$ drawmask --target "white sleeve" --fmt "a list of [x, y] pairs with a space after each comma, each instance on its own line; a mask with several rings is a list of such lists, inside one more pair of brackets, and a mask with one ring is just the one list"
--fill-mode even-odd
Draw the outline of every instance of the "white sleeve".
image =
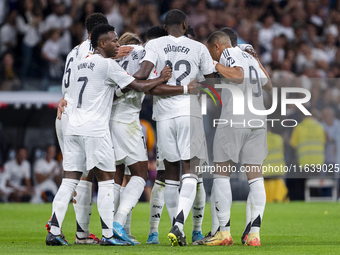
[[253, 49], [253, 46], [250, 44], [238, 44], [237, 46], [243, 51], [247, 48], [249, 48]]
[[207, 75], [213, 73], [214, 71], [213, 59], [212, 58], [206, 46], [202, 45], [202, 51], [200, 61], [200, 69], [203, 75]]
[[113, 86], [117, 85], [116, 84], [122, 89], [126, 87], [128, 85], [135, 80], [135, 78], [128, 74], [115, 60], [109, 59], [108, 58], [108, 62], [107, 81], [108, 79], [110, 85]]
[[224, 50], [221, 56], [220, 63], [223, 64], [228, 67], [242, 67], [243, 69], [243, 62], [238, 53], [234, 49], [230, 48], [228, 50], [228, 48]]
[[155, 40], [151, 40], [146, 44], [145, 49], [145, 56], [141, 59], [140, 63], [142, 63], [144, 61], [148, 61], [154, 64], [155, 67], [157, 62], [158, 57], [157, 50], [156, 52], [157, 46], [156, 48]]

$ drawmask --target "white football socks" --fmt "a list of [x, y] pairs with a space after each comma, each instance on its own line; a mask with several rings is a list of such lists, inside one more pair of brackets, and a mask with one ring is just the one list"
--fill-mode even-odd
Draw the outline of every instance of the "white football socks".
[[201, 231], [202, 221], [203, 223], [204, 211], [206, 199], [206, 195], [205, 190], [203, 183], [203, 178], [198, 178], [196, 191], [196, 195], [195, 199], [193, 203], [192, 211], [193, 225], [193, 231]]
[[266, 196], [263, 177], [259, 177], [248, 181], [250, 189], [249, 196], [251, 207], [251, 220], [252, 224], [251, 226], [250, 233], [257, 233], [259, 232], [262, 220], [266, 202]]
[[180, 181], [166, 180], [165, 179], [164, 198], [164, 199], [167, 209], [171, 223], [171, 225], [173, 225], [175, 221], [179, 199], [179, 189]]
[[175, 221], [175, 225], [177, 225], [180, 231], [183, 232], [183, 227], [193, 205], [194, 200], [196, 196], [197, 178], [198, 180], [197, 175], [189, 174], [186, 174], [182, 175], [182, 185], [179, 197], [179, 201], [178, 205], [177, 214]]
[[249, 194], [247, 198], [246, 211], [246, 224], [244, 232], [245, 232], [249, 233], [251, 226], [251, 209], [250, 196]]
[[75, 190], [75, 195], [73, 199], [73, 205], [76, 217], [77, 227], [77, 237], [80, 238], [84, 238], [88, 237], [90, 233], [89, 230], [89, 225], [91, 217], [91, 212], [92, 206], [91, 202], [92, 194], [92, 182], [86, 181], [81, 179]]
[[212, 225], [211, 234], [213, 237], [216, 233], [219, 227], [219, 221], [216, 213], [215, 196], [214, 188], [214, 184], [212, 185], [211, 194], [211, 211]]
[[79, 181], [79, 180], [64, 178], [63, 177], [61, 185], [53, 201], [52, 206], [52, 215], [51, 228], [50, 232], [54, 235], [60, 235], [61, 233], [61, 228], [66, 212], [68, 208], [68, 205]]
[[143, 178], [138, 176], [132, 176], [121, 195], [120, 202], [117, 213], [116, 212], [115, 222], [118, 222], [120, 225], [124, 226], [125, 221], [127, 216], [135, 205], [136, 205], [144, 189], [146, 183], [145, 182]]
[[115, 183], [114, 186], [114, 215], [116, 215], [120, 202], [120, 193], [121, 185]]
[[124, 224], [124, 228], [127, 234], [131, 234], [130, 230], [131, 228], [131, 227], [132, 211], [132, 209], [128, 214], [126, 218], [126, 220]]
[[153, 233], [154, 232], [158, 232], [158, 228], [161, 216], [165, 202], [164, 199], [164, 195], [165, 183], [158, 180], [155, 180], [154, 186], [153, 186], [151, 194], [150, 203], [150, 209], [149, 224], [150, 226], [149, 235]]
[[218, 175], [217, 179], [215, 174], [214, 185], [213, 184], [214, 189], [214, 192], [216, 208], [216, 213], [219, 221], [220, 231], [230, 231], [230, 210], [232, 202], [232, 196], [230, 182], [230, 177]]
[[102, 227], [102, 235], [107, 238], [109, 238], [113, 236], [113, 230], [114, 208], [114, 180], [106, 180], [108, 181], [104, 181], [98, 182], [98, 190], [97, 203], [98, 211], [100, 216]]

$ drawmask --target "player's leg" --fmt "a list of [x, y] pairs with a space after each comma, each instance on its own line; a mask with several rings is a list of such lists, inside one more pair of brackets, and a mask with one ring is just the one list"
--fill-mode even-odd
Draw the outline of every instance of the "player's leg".
[[247, 245], [254, 246], [261, 246], [259, 234], [264, 211], [266, 202], [266, 197], [263, 178], [261, 165], [245, 164], [246, 169], [250, 169], [247, 175], [250, 190], [249, 193], [247, 203], [249, 202], [249, 208], [247, 208], [250, 212], [250, 218], [251, 226], [248, 221], [246, 228], [246, 231], [250, 230], [247, 236]]
[[174, 225], [177, 212], [178, 205], [179, 199], [179, 188], [180, 182], [179, 178], [180, 172], [180, 163], [179, 161], [173, 162], [169, 162], [166, 160], [164, 160], [165, 171], [164, 175], [165, 179], [164, 198], [164, 199], [169, 216], [171, 225]]
[[127, 159], [126, 163], [128, 166], [132, 176], [121, 195], [120, 204], [117, 211], [115, 218], [114, 225], [114, 231], [117, 235], [122, 236], [123, 240], [130, 242], [133, 246], [135, 244], [131, 238], [127, 234], [123, 227], [126, 220], [127, 216], [136, 205], [144, 189], [146, 182], [147, 177], [148, 161], [142, 161], [136, 162], [132, 159]]
[[161, 216], [165, 202], [164, 200], [165, 178], [165, 169], [163, 160], [160, 162], [158, 158], [157, 161], [157, 176], [153, 187], [151, 193], [150, 203], [150, 207], [149, 226], [150, 224], [149, 234], [147, 242], [147, 244], [159, 244], [158, 232], [158, 228]]
[[245, 228], [242, 235], [241, 240], [242, 244], [246, 244], [249, 232], [250, 232], [251, 224], [251, 208], [250, 197], [248, 193], [248, 195], [246, 205], [246, 223]]
[[97, 206], [100, 217], [102, 228], [102, 238], [100, 244], [105, 246], [108, 245], [127, 245], [127, 243], [114, 237], [113, 227], [114, 213], [114, 176], [116, 169], [114, 164], [115, 160], [115, 156], [110, 135], [109, 134], [103, 137], [87, 137], [86, 144], [87, 165], [87, 169], [94, 169], [94, 173], [98, 181], [98, 185]]
[[[132, 213], [132, 209], [128, 214], [124, 223], [124, 228], [126, 233], [131, 240], [136, 244], [141, 244], [131, 233], [131, 229]], [[125, 169], [122, 186], [120, 191], [120, 195], [122, 195], [124, 192], [126, 186], [129, 182], [131, 178], [131, 173], [128, 167], [126, 165]]]
[[215, 212], [218, 219], [219, 229], [213, 237], [205, 241], [203, 244], [210, 245], [232, 245], [233, 241], [230, 232], [230, 210], [232, 202], [232, 196], [230, 182], [230, 176], [234, 169], [235, 165], [239, 160], [239, 153], [242, 147], [242, 142], [245, 136], [242, 131], [232, 128], [217, 128], [214, 139], [213, 150], [215, 166], [214, 182], [212, 189], [212, 199], [214, 203], [211, 210]]
[[64, 147], [65, 154], [64, 155], [64, 160], [63, 164], [64, 168], [64, 176], [60, 187], [53, 201], [52, 206], [52, 213], [51, 228], [46, 240], [46, 245], [69, 245], [65, 239], [61, 235], [61, 228], [70, 200], [83, 173], [83, 169], [85, 169], [85, 153], [83, 137], [69, 136], [65, 136]]
[[164, 199], [169, 215], [170, 220], [172, 225], [174, 224], [174, 220], [176, 216], [179, 196], [179, 187], [180, 183], [179, 179], [180, 169], [180, 155], [177, 146], [176, 142], [177, 138], [176, 130], [175, 121], [174, 119], [166, 119], [168, 120], [157, 121], [157, 146], [159, 157], [163, 159], [165, 170], [164, 179], [165, 177]]
[[125, 168], [125, 164], [121, 163], [123, 164], [120, 164], [116, 165], [115, 181], [114, 188], [114, 199], [115, 203], [114, 210], [114, 214], [116, 215], [120, 203], [120, 199], [122, 186], [124, 175]]
[[[206, 198], [206, 194], [203, 181], [203, 176], [202, 172], [200, 171], [201, 173], [199, 173], [198, 178], [196, 194], [192, 209], [193, 226], [192, 237], [192, 242], [193, 244], [198, 241], [203, 239], [204, 237], [202, 234], [202, 226], [204, 214]], [[200, 168], [204, 167], [207, 163], [205, 159], [201, 159], [203, 160], [200, 160]], [[208, 155], [207, 152], [206, 155]]]
[[[214, 179], [213, 188], [212, 192], [214, 197], [214, 203], [217, 219], [218, 217], [219, 229], [213, 237], [207, 240], [202, 244], [207, 245], [233, 245], [233, 240], [230, 233], [230, 210], [232, 202], [232, 196], [230, 182], [230, 176], [232, 172], [232, 168], [236, 165], [231, 159], [226, 162], [215, 163], [215, 169], [219, 173], [214, 175]], [[218, 171], [221, 170], [223, 169], [223, 171]]]
[[52, 213], [51, 228], [49, 233], [46, 239], [46, 244], [54, 246], [55, 245], [69, 245], [65, 239], [61, 237], [61, 227], [70, 201], [73, 193], [79, 181], [82, 174], [81, 172], [72, 171], [64, 172], [64, 176], [60, 187], [53, 201], [52, 206]]
[[202, 234], [202, 225], [204, 214], [205, 205], [206, 199], [206, 194], [203, 182], [203, 178], [201, 174], [198, 178], [196, 190], [196, 195], [195, 199], [193, 203], [192, 212], [193, 225], [192, 238], [192, 242], [194, 242], [203, 239], [204, 237]]
[[87, 177], [82, 177], [80, 181], [75, 190], [73, 200], [73, 205], [76, 217], [77, 227], [77, 231], [74, 244], [98, 244], [101, 240], [89, 231], [89, 225], [91, 217], [92, 203], [92, 189], [93, 175], [93, 171], [90, 171]]
[[198, 175], [200, 166], [200, 159], [206, 158], [205, 138], [202, 119], [188, 116], [182, 116], [175, 119], [175, 125], [177, 137], [176, 138], [176, 142], [182, 164], [182, 185], [179, 198], [177, 213], [174, 226], [171, 230], [168, 236], [172, 241], [172, 245], [176, 245], [176, 241], [180, 245], [186, 245], [183, 230], [184, 224], [189, 214], [194, 202], [196, 196]]
[[262, 164], [267, 155], [267, 143], [266, 134], [267, 134], [265, 129], [256, 129], [251, 131], [244, 145], [240, 154], [240, 160], [243, 167], [245, 167], [246, 172], [250, 189], [248, 197], [250, 203], [251, 225], [247, 239], [247, 245], [253, 246], [257, 246], [261, 245], [259, 234], [261, 224], [265, 207], [266, 201], [266, 197], [262, 172]]

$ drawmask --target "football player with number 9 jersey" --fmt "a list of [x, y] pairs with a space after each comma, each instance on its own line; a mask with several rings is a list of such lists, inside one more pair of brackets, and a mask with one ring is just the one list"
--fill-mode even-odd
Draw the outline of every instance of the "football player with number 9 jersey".
[[[246, 168], [246, 172], [250, 188], [249, 194], [251, 206], [251, 224], [249, 227], [248, 238], [246, 244], [252, 246], [260, 246], [260, 242], [259, 231], [266, 201], [261, 166], [267, 154], [267, 144], [266, 135], [265, 116], [254, 115], [249, 109], [249, 103], [252, 103], [254, 108], [258, 110], [264, 110], [262, 89], [270, 93], [272, 87], [270, 81], [258, 60], [242, 50], [238, 47], [232, 47], [230, 37], [224, 32], [219, 31], [211, 34], [208, 40], [207, 45], [211, 55], [215, 61], [220, 61], [216, 66], [217, 71], [229, 81], [227, 87], [222, 85], [222, 102], [223, 104], [220, 119], [224, 119], [228, 121], [226, 125], [218, 125], [215, 136], [213, 152], [215, 164], [221, 168], [230, 169], [240, 162], [242, 166]], [[230, 233], [230, 209], [232, 201], [230, 182], [231, 171], [215, 173], [214, 178], [213, 190], [216, 207], [216, 212], [219, 222], [220, 230], [211, 238], [203, 242], [204, 245], [233, 245], [233, 240]], [[236, 102], [234, 101], [237, 93], [242, 93], [245, 99], [241, 107], [244, 108], [244, 114], [240, 115], [234, 114]], [[263, 124], [255, 127], [248, 124], [255, 119]], [[247, 101], [251, 95], [251, 102]]]

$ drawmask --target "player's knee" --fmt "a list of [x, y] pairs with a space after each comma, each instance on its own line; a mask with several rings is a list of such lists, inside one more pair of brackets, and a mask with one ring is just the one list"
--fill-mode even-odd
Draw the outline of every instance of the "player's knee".
[[159, 170], [158, 169], [157, 174], [156, 180], [158, 180], [162, 182], [166, 181], [165, 180], [165, 170]]

